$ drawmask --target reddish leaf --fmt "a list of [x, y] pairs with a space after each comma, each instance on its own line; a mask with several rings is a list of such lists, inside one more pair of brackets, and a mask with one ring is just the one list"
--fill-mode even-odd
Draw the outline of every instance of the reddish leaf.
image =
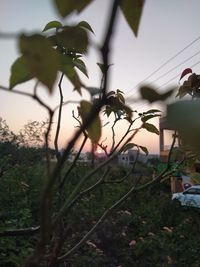
[[182, 72], [181, 76], [179, 80], [180, 80], [186, 75], [190, 73], [192, 73], [192, 69], [191, 68], [187, 68]]

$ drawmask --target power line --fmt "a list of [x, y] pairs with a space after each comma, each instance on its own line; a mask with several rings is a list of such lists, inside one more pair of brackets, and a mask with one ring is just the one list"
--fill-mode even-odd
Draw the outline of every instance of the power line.
[[188, 61], [193, 58], [197, 55], [200, 54], [200, 49], [199, 51], [186, 59], [174, 67], [172, 68], [168, 71], [160, 76], [156, 79], [152, 81], [149, 83], [147, 84], [149, 85], [157, 81], [173, 71], [174, 70], [182, 65]]
[[137, 87], [139, 86], [137, 85], [139, 85], [147, 80], [156, 73], [170, 62], [179, 55], [192, 45], [196, 42], [200, 40], [200, 36], [198, 37], [194, 40], [191, 42], [186, 46], [178, 52], [173, 56], [166, 61], [160, 66], [144, 79], [137, 84], [131, 89], [126, 93], [128, 94]]
[[[179, 73], [173, 77], [169, 80], [158, 87], [156, 87], [156, 89], [160, 89], [160, 88], [165, 86], [177, 78], [180, 77], [180, 73]], [[148, 106], [150, 104], [148, 103], [144, 104], [140, 104], [137, 108], [138, 110], [139, 108], [139, 110]], [[199, 61], [194, 64], [189, 67], [192, 68], [200, 64], [200, 61]], [[129, 98], [130, 100], [130, 97], [125, 98], [127, 99]], [[199, 50], [198, 54], [200, 52]]]
[[[164, 86], [168, 84], [172, 81], [180, 76], [180, 72], [179, 74], [175, 76], [163, 84], [156, 88], [159, 89]], [[200, 61], [197, 62], [191, 66], [189, 67], [192, 68], [196, 66], [196, 65], [200, 64]]]
[[[185, 63], [199, 54], [200, 54], [200, 50], [194, 54], [183, 61], [163, 74], [159, 76], [159, 77], [152, 81], [147, 84], [150, 85], [162, 78], [166, 76], [167, 74], [171, 73], [171, 72], [179, 67]], [[179, 74], [175, 76], [171, 79], [170, 80], [170, 81], [166, 83], [168, 83], [178, 77], [178, 75], [181, 75]], [[135, 93], [131, 95], [132, 96], [127, 97], [127, 99], [131, 97], [133, 97], [133, 95], [137, 94]], [[163, 87], [161, 86], [157, 88]], [[192, 68], [194, 66], [193, 64]]]

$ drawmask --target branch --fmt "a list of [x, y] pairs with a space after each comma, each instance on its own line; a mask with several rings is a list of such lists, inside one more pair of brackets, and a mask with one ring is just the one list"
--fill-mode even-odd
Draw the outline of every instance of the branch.
[[104, 77], [102, 89], [103, 89], [102, 99], [106, 99], [106, 95], [108, 82], [108, 77], [109, 59], [110, 46], [110, 42], [112, 35], [116, 18], [117, 14], [117, 12], [120, 0], [113, 0], [112, 10], [111, 11], [110, 20], [108, 24], [107, 32], [105, 35], [105, 39], [103, 45], [101, 49], [102, 58], [103, 62], [103, 66], [105, 73], [104, 71], [105, 76]]
[[[81, 102], [77, 101], [66, 101], [62, 103], [62, 107], [63, 106], [70, 104], [78, 104]], [[59, 110], [60, 105], [57, 105], [54, 109], [53, 111], [55, 112], [58, 108]]]
[[80, 192], [71, 202], [68, 207], [70, 209], [76, 202], [78, 200], [84, 196], [85, 195], [89, 193], [98, 187], [99, 185], [104, 183], [104, 180], [108, 173], [109, 173], [110, 169], [111, 168], [107, 168], [107, 169], [102, 176], [97, 182], [86, 189]]
[[86, 175], [82, 177], [77, 185], [69, 196], [67, 200], [66, 201], [63, 206], [58, 213], [55, 219], [54, 224], [55, 225], [63, 215], [69, 208], [73, 200], [77, 195], [85, 181], [92, 177], [95, 173], [101, 169], [114, 159], [121, 151], [119, 151], [106, 160], [100, 164]]
[[[94, 120], [101, 110], [105, 103], [106, 98], [107, 84], [108, 77], [107, 76], [108, 65], [109, 45], [116, 16], [119, 0], [113, 0], [113, 7], [111, 17], [106, 36], [103, 46], [101, 50], [102, 51], [103, 63], [105, 67], [105, 76], [103, 90], [103, 94], [102, 99], [98, 101], [92, 106], [91, 111], [89, 115], [84, 122], [81, 128], [77, 131], [69, 142], [64, 151], [63, 155], [57, 163], [45, 187], [42, 195], [41, 206], [41, 231], [40, 242], [44, 248], [46, 241], [45, 236], [46, 230], [45, 219], [47, 210], [51, 204], [50, 197], [52, 191], [52, 187], [53, 187], [60, 173], [66, 159], [72, 149], [76, 143], [78, 139], [82, 133]], [[84, 180], [82, 179], [78, 185], [69, 197], [68, 200], [69, 202], [66, 204], [70, 203], [78, 191], [81, 187]], [[59, 213], [59, 218], [65, 210], [65, 205]]]
[[115, 144], [115, 132], [114, 128], [116, 124], [120, 119], [119, 118], [115, 118], [115, 119], [111, 128], [112, 130], [112, 143], [110, 151], [112, 152], [114, 148]]
[[54, 141], [54, 148], [55, 146], [57, 160], [59, 160], [60, 157], [59, 152], [58, 145], [58, 141], [60, 130], [61, 119], [62, 111], [63, 98], [62, 89], [61, 84], [62, 86], [62, 82], [64, 75], [62, 72], [58, 86], [59, 87], [60, 97], [59, 111], [58, 116], [58, 120], [57, 124], [56, 133]]
[[[113, 147], [113, 151], [112, 149], [109, 155], [111, 155], [116, 151], [127, 136], [131, 131], [131, 129], [132, 125], [136, 122], [135, 121], [139, 119], [141, 117], [138, 117], [132, 121], [129, 125], [129, 126], [126, 131], [125, 133], [114, 148]], [[135, 131], [138, 131], [138, 128], [136, 128]], [[141, 125], [140, 130], [142, 127]]]
[[0, 237], [6, 237], [21, 236], [30, 236], [35, 234], [39, 232], [40, 227], [38, 226], [36, 227], [32, 227], [20, 229], [12, 230], [7, 230], [0, 232]]
[[105, 219], [107, 217], [112, 213], [114, 209], [115, 209], [119, 206], [131, 195], [135, 188], [135, 186], [133, 186], [128, 192], [115, 203], [103, 213], [103, 214], [96, 223], [84, 236], [79, 242], [66, 253], [57, 259], [61, 262], [63, 261], [80, 248], [85, 241], [95, 232], [97, 228]]
[[12, 90], [4, 86], [1, 86], [0, 84], [0, 90], [8, 92], [8, 93], [12, 93], [26, 96], [33, 98], [33, 95], [29, 93], [25, 92], [23, 92], [15, 90], [12, 89]]
[[71, 165], [64, 176], [59, 186], [60, 188], [63, 187], [67, 177], [75, 166], [82, 150], [85, 145], [86, 142], [88, 138], [89, 137], [85, 136], [83, 141], [77, 154], [76, 155], [76, 156]]

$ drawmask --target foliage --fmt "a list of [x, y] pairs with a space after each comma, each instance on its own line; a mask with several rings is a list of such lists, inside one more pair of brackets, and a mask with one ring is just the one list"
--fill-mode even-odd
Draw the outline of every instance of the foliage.
[[180, 80], [184, 77], [190, 73], [192, 73], [183, 83], [179, 88], [177, 95], [181, 99], [187, 95], [188, 95], [192, 98], [188, 100], [179, 101], [168, 106], [167, 109], [167, 119], [172, 127], [178, 131], [181, 142], [182, 147], [184, 151], [186, 151], [188, 158], [194, 158], [195, 160], [199, 158], [200, 146], [199, 138], [200, 130], [198, 115], [200, 108], [199, 98], [200, 84], [200, 76], [192, 72], [192, 71], [189, 67], [183, 71], [181, 75]]
[[[7, 89], [0, 87], [7, 91], [31, 97], [47, 111], [48, 121], [40, 123], [36, 121], [29, 122], [18, 134], [12, 133], [4, 120], [0, 118], [0, 129], [1, 137], [0, 148], [3, 156], [0, 161], [1, 193], [2, 197], [0, 206], [6, 208], [0, 228], [2, 250], [0, 254], [3, 264], [10, 266], [40, 267], [44, 266], [49, 267], [68, 265], [75, 266], [119, 266], [123, 262], [129, 267], [131, 263], [147, 266], [159, 261], [157, 250], [163, 247], [163, 242], [168, 239], [161, 232], [156, 241], [148, 237], [144, 243], [131, 240], [127, 234], [129, 229], [132, 236], [139, 239], [141, 234], [146, 236], [153, 226], [162, 224], [162, 220], [156, 209], [155, 199], [151, 200], [154, 205], [148, 207], [146, 199], [151, 199], [151, 194], [143, 193], [151, 188], [158, 189], [158, 185], [169, 177], [171, 152], [165, 169], [153, 179], [148, 177], [153, 172], [149, 169], [145, 170], [145, 164], [137, 162], [140, 152], [148, 153], [147, 148], [132, 141], [141, 129], [145, 129], [149, 132], [159, 134], [158, 129], [148, 120], [160, 116], [160, 111], [154, 109], [141, 113], [132, 110], [127, 104], [122, 90], [109, 91], [108, 84], [109, 77], [111, 37], [117, 18], [117, 12], [119, 8], [136, 36], [144, 4], [141, 0], [118, 0], [113, 3], [105, 35], [104, 42], [99, 50], [103, 61], [98, 64], [102, 72], [101, 86], [89, 87], [82, 82], [77, 69], [88, 77], [87, 69], [82, 59], [86, 56], [91, 44], [89, 35], [94, 33], [92, 27], [85, 21], [70, 25], [64, 25], [58, 21], [51, 21], [46, 24], [42, 33], [22, 34], [18, 35], [18, 45], [20, 56], [11, 67], [10, 85]], [[78, 124], [77, 129], [62, 151], [59, 150], [59, 142], [63, 105], [71, 102], [63, 100], [63, 77], [67, 78], [72, 84], [72, 89], [80, 94], [81, 100], [78, 104], [78, 115], [71, 114]], [[54, 4], [61, 16], [65, 17], [74, 12], [81, 12], [93, 1], [89, 0], [79, 1], [54, 0]], [[134, 147], [137, 152], [136, 158], [132, 165], [125, 169], [115, 166], [118, 155]], [[50, 94], [59, 89], [58, 106], [52, 108], [39, 97], [38, 92], [39, 82], [43, 85]], [[158, 93], [154, 88], [141, 88], [142, 98], [150, 102], [157, 101], [163, 101], [173, 93], [172, 89], [163, 94]], [[101, 117], [103, 112], [109, 120], [112, 139], [110, 146], [103, 137]], [[79, 161], [83, 149], [88, 139], [92, 142], [91, 164], [84, 164]], [[16, 90], [15, 86], [34, 78], [36, 82], [32, 94]], [[115, 213], [108, 223], [108, 217], [128, 199], [130, 208], [134, 202], [135, 215], [126, 209], [119, 210], [120, 217]], [[127, 124], [122, 130], [122, 135], [118, 141], [116, 137], [115, 126], [123, 121]], [[53, 121], [56, 121], [56, 133], [53, 137], [54, 145], [54, 151], [49, 146]], [[82, 136], [83, 140], [71, 163], [67, 160]], [[98, 146], [106, 153], [103, 160], [98, 162], [95, 151]], [[90, 102], [82, 97], [83, 89], [90, 93]], [[140, 220], [141, 216], [148, 218], [151, 223], [143, 225]], [[51, 160], [51, 153], [56, 154], [56, 161]], [[126, 249], [136, 244], [136, 251]], [[123, 247], [120, 251], [118, 246], [121, 241]], [[144, 259], [140, 260], [141, 255], [145, 255]], [[88, 257], [95, 256], [95, 261]], [[161, 261], [165, 256], [163, 251]]]

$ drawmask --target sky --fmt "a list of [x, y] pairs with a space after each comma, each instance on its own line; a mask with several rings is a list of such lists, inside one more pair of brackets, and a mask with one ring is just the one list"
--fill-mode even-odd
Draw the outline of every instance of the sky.
[[[200, 40], [196, 40], [200, 36], [199, 21], [200, 0], [146, 0], [139, 28], [138, 36], [136, 38], [120, 12], [111, 44], [111, 59], [112, 67], [110, 77], [109, 91], [119, 89], [123, 91], [129, 105], [140, 112], [153, 108], [160, 108], [164, 113], [165, 107], [160, 103], [150, 104], [140, 100], [138, 85], [150, 83], [162, 93], [171, 86], [178, 86], [178, 81], [182, 70], [191, 66], [194, 73], [200, 73]], [[88, 69], [89, 79], [80, 74], [83, 82], [90, 86], [99, 87], [101, 77], [99, 69], [96, 63], [100, 61], [100, 55], [96, 48], [101, 45], [104, 39], [105, 31], [112, 2], [111, 0], [95, 0], [80, 14], [73, 14], [64, 20], [60, 17], [51, 0], [20, 0], [16, 1], [10, 0], [0, 0], [0, 32], [13, 33], [30, 32], [34, 33], [42, 30], [48, 21], [58, 20], [65, 24], [85, 20], [90, 24], [96, 35], [90, 35], [93, 45], [84, 61]], [[0, 91], [0, 116], [5, 119], [12, 130], [17, 132], [29, 120], [44, 121], [47, 117], [46, 111], [29, 98], [6, 92]], [[0, 38], [0, 72], [0, 86], [9, 86], [10, 67], [19, 54], [17, 43], [17, 39], [6, 39]], [[68, 105], [63, 109], [62, 128], [59, 146], [63, 147], [76, 128], [77, 123], [71, 118], [72, 110], [76, 111], [76, 106]], [[148, 147], [150, 153], [159, 153], [159, 136], [142, 131], [133, 141]], [[42, 85], [39, 89], [39, 96], [51, 106], [55, 107], [59, 98], [57, 90], [50, 96]], [[65, 79], [63, 85], [65, 100], [81, 100], [77, 93], [72, 91], [72, 85]], [[31, 81], [24, 84], [16, 86], [17, 90], [32, 92], [34, 83]], [[110, 143], [110, 123], [102, 132], [107, 138], [105, 142]], [[116, 133], [119, 137], [127, 125], [119, 124], [116, 128]], [[158, 126], [158, 118], [151, 121]], [[82, 96], [88, 100], [87, 93]], [[160, 71], [155, 71], [160, 67]], [[106, 122], [105, 118], [101, 119]], [[174, 101], [174, 98], [169, 100]]]

